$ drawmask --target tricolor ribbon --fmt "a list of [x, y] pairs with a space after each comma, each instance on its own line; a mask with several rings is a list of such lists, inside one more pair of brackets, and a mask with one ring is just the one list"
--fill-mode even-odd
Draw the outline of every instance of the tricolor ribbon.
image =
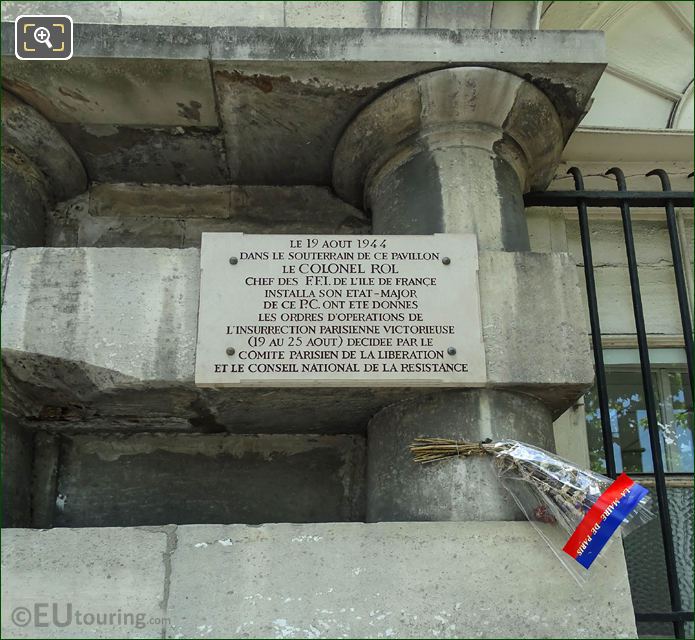
[[636, 483], [623, 472], [599, 497], [586, 514], [563, 548], [563, 550], [583, 566], [588, 569], [601, 551], [617, 528], [637, 506], [642, 499], [648, 492], [644, 487]]

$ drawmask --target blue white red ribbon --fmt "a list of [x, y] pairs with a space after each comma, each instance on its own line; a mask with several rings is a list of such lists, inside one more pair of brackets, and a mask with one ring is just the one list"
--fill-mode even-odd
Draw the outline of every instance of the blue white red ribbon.
[[588, 570], [615, 531], [645, 496], [649, 492], [644, 487], [636, 483], [623, 472], [594, 503], [562, 549]]

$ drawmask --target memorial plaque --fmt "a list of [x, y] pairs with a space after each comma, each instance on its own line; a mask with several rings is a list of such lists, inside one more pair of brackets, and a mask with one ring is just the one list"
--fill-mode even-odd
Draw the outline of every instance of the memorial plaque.
[[206, 233], [202, 234], [200, 298], [195, 382], [202, 386], [481, 386], [487, 379], [479, 306], [477, 245], [475, 235], [439, 234], [426, 236], [284, 235], [250, 235], [239, 233]]

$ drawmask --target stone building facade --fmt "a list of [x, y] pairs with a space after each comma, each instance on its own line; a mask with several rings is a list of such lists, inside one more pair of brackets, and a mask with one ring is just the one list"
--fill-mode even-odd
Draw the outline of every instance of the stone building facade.
[[[422, 469], [410, 462], [407, 444], [419, 435], [470, 439], [518, 438], [602, 471], [590, 388], [594, 379], [576, 213], [573, 209], [524, 207], [525, 192], [572, 189], [568, 167], [580, 166], [589, 188], [606, 188], [605, 170], [618, 164], [634, 189], [658, 188], [645, 174], [657, 166], [669, 171], [675, 189], [692, 190], [692, 67], [663, 80], [673, 59], [692, 59], [692, 8], [687, 2], [649, 8], [661, 59], [637, 71], [625, 61], [636, 41], [625, 36], [642, 24], [624, 3], [410, 2], [8, 2], [3, 5], [2, 301], [3, 395], [3, 637], [620, 637], [669, 633], [661, 623], [635, 623], [634, 609], [666, 606], [644, 586], [644, 566], [660, 577], [661, 565], [639, 565], [635, 556], [655, 557], [654, 540], [643, 536], [634, 552], [614, 544], [586, 588], [577, 587], [480, 459]], [[202, 388], [194, 381], [202, 235], [205, 231], [268, 234], [475, 234], [478, 243], [480, 314], [486, 361], [485, 381], [475, 388], [351, 387]], [[683, 443], [667, 451], [684, 602], [693, 587], [685, 569], [692, 560], [692, 400], [680, 379], [684, 360], [665, 224], [656, 212], [634, 210], [650, 345], [664, 397], [681, 420]], [[596, 275], [607, 359], [616, 400], [630, 393], [636, 343], [618, 217], [600, 210], [591, 212]], [[26, 62], [14, 57], [14, 18], [35, 13], [72, 16], [75, 53], [70, 61]], [[684, 256], [692, 272], [692, 209], [677, 212]], [[649, 473], [618, 444], [625, 470]], [[52, 606], [74, 612], [66, 628], [53, 619]], [[28, 609], [26, 625], [14, 612]]]

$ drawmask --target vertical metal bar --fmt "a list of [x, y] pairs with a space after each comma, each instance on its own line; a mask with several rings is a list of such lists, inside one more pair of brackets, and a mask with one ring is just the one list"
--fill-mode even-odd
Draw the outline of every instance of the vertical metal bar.
[[[673, 201], [669, 199], [666, 204], [666, 218], [670, 242], [677, 294], [686, 353], [686, 357], [691, 389], [695, 384], [695, 379], [693, 373], [693, 337], [691, 320], [681, 250]], [[646, 174], [648, 176], [657, 175], [660, 179], [663, 191], [671, 191], [671, 186], [668, 174], [663, 169], [656, 169]]]
[[[609, 412], [607, 386], [600, 325], [590, 236], [587, 207], [584, 200], [580, 199], [577, 205], [586, 287], [596, 379], [596, 383], [606, 464], [606, 475], [612, 478], [616, 477], [615, 458], [613, 448], [613, 436]], [[576, 191], [584, 191], [583, 177], [578, 167], [571, 167], [568, 172], [573, 176]]]
[[[625, 242], [632, 299], [644, 393], [650, 443], [655, 476], [655, 486], [659, 507], [659, 514], [665, 558], [668, 585], [672, 611], [681, 611], [681, 603], [667, 494], [656, 412], [655, 396], [653, 387], [637, 264], [629, 203], [625, 202], [620, 205]], [[615, 176], [619, 191], [627, 191], [625, 178], [621, 169], [614, 167], [605, 173]], [[680, 621], [673, 621], [675, 638], [685, 638], [684, 623]]]

